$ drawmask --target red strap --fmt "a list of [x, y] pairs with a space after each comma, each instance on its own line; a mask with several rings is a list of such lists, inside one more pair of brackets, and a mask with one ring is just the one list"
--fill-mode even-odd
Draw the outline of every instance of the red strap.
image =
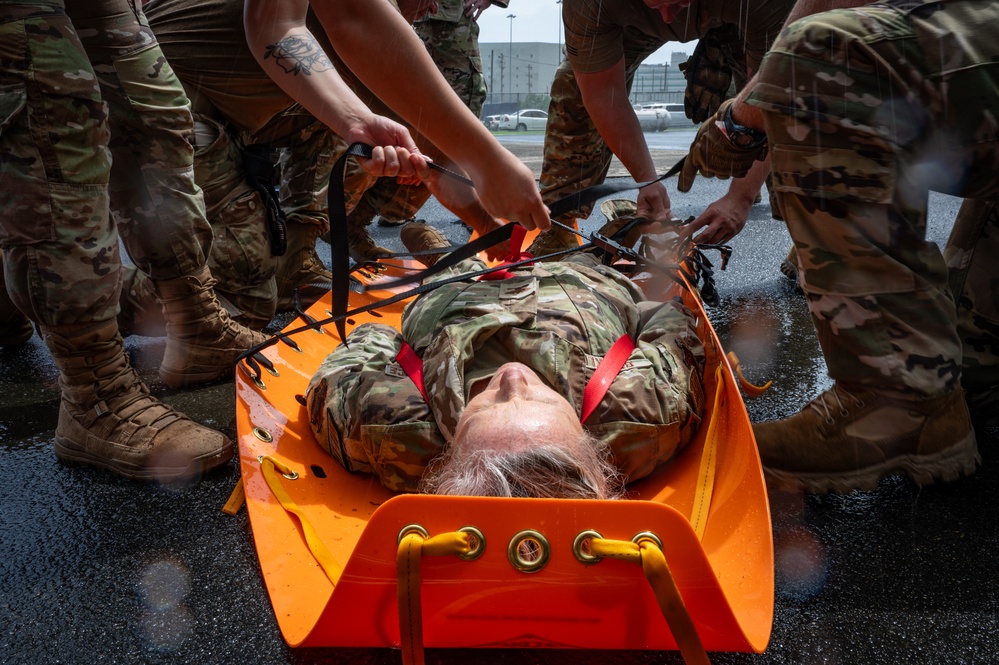
[[[604, 397], [616, 377], [636, 347], [629, 335], [623, 334], [612, 346], [602, 359], [585, 387], [580, 422], [584, 423]], [[396, 360], [417, 387], [425, 401], [429, 404], [423, 377], [423, 362], [408, 343], [403, 342]]]
[[610, 386], [636, 347], [630, 335], [624, 334], [616, 341], [602, 359], [585, 387], [580, 421], [585, 424], [587, 419], [599, 404], [607, 392]]
[[429, 400], [425, 389], [423, 377], [423, 364], [422, 360], [416, 353], [409, 344], [403, 341], [402, 345], [398, 354], [396, 360], [411, 379], [416, 386], [426, 402], [429, 404]]
[[[513, 227], [510, 240], [511, 246], [511, 252], [504, 258], [503, 265], [521, 261], [527, 259], [533, 258], [533, 254], [528, 252], [522, 251], [523, 242], [526, 236], [526, 230], [518, 224]], [[483, 281], [507, 279], [514, 276], [509, 270], [498, 270], [496, 271], [480, 276], [479, 281]]]

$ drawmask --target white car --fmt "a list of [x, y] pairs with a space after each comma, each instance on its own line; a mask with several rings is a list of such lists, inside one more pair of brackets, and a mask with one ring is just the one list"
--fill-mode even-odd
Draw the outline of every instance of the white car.
[[669, 128], [671, 124], [671, 117], [664, 104], [660, 103], [636, 105], [633, 106], [643, 132], [648, 132], [663, 131]]
[[498, 129], [505, 130], [527, 131], [528, 130], [545, 130], [547, 122], [547, 112], [539, 109], [524, 109], [511, 114], [504, 114], [501, 118], [498, 125]]
[[492, 131], [498, 129], [499, 122], [502, 116], [500, 115], [488, 115], [483, 121], [485, 125], [488, 129]]

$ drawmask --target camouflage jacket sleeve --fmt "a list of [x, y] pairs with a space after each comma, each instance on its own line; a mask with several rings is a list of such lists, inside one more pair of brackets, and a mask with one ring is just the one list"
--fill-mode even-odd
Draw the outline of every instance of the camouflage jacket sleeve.
[[379, 324], [364, 324], [352, 331], [348, 337], [348, 345], [342, 345], [326, 358], [311, 380], [306, 394], [310, 424], [320, 446], [340, 462], [348, 471], [375, 473], [389, 490], [415, 492], [425, 466], [444, 446], [433, 416], [414, 382], [395, 361], [402, 342], [402, 334], [393, 328]]

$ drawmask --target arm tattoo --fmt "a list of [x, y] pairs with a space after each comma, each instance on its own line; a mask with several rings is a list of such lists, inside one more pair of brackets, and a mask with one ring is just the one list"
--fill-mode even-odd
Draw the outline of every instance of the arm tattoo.
[[321, 72], [333, 69], [333, 64], [312, 35], [293, 35], [284, 38], [272, 45], [266, 47], [264, 58], [273, 58], [276, 62], [285, 72], [295, 75], [301, 73], [307, 76], [315, 72]]

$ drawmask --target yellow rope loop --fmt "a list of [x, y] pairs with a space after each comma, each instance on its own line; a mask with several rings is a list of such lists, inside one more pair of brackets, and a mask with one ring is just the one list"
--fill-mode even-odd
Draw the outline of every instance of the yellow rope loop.
[[628, 561], [639, 564], [641, 563], [641, 554], [638, 546], [635, 542], [598, 538], [592, 538], [590, 541], [590, 554], [595, 557], [611, 558]]
[[260, 460], [263, 477], [271, 491], [286, 512], [296, 517], [302, 529], [307, 545], [315, 559], [332, 583], [336, 585], [342, 573], [342, 569], [325, 546], [315, 528], [304, 513], [283, 487], [279, 476], [290, 477], [297, 477], [296, 473], [284, 463], [269, 456], [262, 456]]
[[424, 541], [422, 547], [424, 556], [445, 556], [452, 555], [459, 556], [469, 554], [472, 550], [468, 534], [464, 532], [455, 531], [441, 534], [432, 537]]
[[589, 553], [595, 557], [611, 558], [627, 561], [641, 565], [663, 615], [687, 665], [711, 665], [692, 620], [688, 613], [663, 552], [653, 539], [637, 536], [638, 543], [627, 541], [599, 538], [592, 538], [589, 542]]
[[746, 395], [750, 397], [758, 397], [771, 387], [772, 381], [767, 381], [763, 386], [758, 386], [751, 383], [744, 377], [740, 363], [735, 353], [731, 351], [726, 354], [737, 376], [741, 388]]
[[473, 550], [469, 533], [460, 531], [448, 532], [427, 538], [420, 532], [414, 530], [408, 532], [400, 539], [397, 554], [397, 596], [400, 630], [400, 640], [404, 665], [424, 665], [423, 628], [422, 620], [420, 562], [421, 556], [461, 556], [470, 554]]

